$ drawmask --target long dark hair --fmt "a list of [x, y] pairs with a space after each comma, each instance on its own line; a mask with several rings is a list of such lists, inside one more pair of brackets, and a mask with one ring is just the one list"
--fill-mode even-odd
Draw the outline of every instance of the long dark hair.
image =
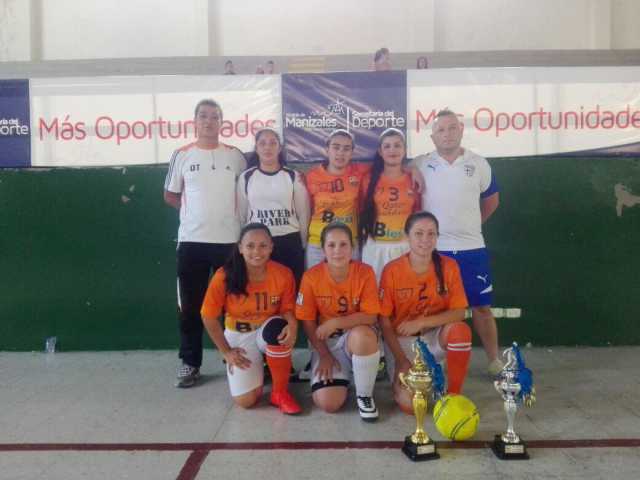
[[374, 235], [377, 216], [377, 211], [374, 200], [377, 185], [384, 170], [384, 161], [380, 153], [380, 148], [384, 139], [393, 136], [399, 136], [405, 143], [405, 159], [403, 159], [403, 164], [406, 160], [406, 142], [403, 133], [396, 129], [386, 129], [380, 136], [377, 149], [372, 164], [372, 168], [370, 172], [370, 179], [363, 204], [359, 216], [358, 225], [359, 223], [358, 240], [361, 249], [369, 236], [373, 237]]
[[240, 253], [239, 246], [246, 234], [251, 231], [256, 230], [261, 230], [267, 233], [268, 237], [273, 241], [272, 236], [267, 226], [261, 223], [254, 222], [246, 225], [241, 230], [238, 242], [234, 246], [230, 255], [223, 266], [225, 274], [225, 286], [228, 294], [245, 295], [249, 295], [246, 289], [248, 282], [248, 277], [246, 265], [244, 258]]
[[254, 150], [248, 154], [247, 161], [247, 168], [259, 167], [259, 157], [257, 153], [257, 144], [261, 136], [267, 132], [272, 133], [276, 138], [280, 146], [280, 151], [278, 155], [278, 161], [281, 167], [286, 166], [286, 157], [283, 146], [282, 142], [278, 133], [274, 130], [270, 128], [264, 128], [260, 130], [255, 134]]
[[[437, 291], [440, 296], [444, 296], [449, 292], [444, 281], [444, 278], [442, 266], [442, 260], [440, 255], [435, 248], [432, 252], [432, 260], [436, 274], [438, 285]], [[405, 223], [404, 230], [406, 235], [409, 235], [409, 233], [415, 223], [420, 220], [427, 219], [431, 220], [435, 224], [437, 233], [439, 233], [439, 223], [435, 215], [428, 211], [414, 212], [408, 217]]]

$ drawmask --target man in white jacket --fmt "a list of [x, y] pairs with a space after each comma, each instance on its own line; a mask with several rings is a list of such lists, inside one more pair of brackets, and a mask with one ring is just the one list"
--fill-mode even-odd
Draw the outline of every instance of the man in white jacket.
[[239, 237], [240, 225], [236, 203], [236, 179], [246, 167], [246, 161], [242, 153], [236, 148], [219, 142], [219, 133], [222, 122], [222, 110], [214, 100], [206, 99], [199, 102], [195, 110], [196, 141], [175, 151], [171, 157], [164, 189], [164, 202], [180, 211], [177, 254], [177, 282], [180, 332], [180, 349], [179, 354], [182, 364], [178, 369], [176, 386], [182, 388], [192, 387], [199, 378], [203, 348], [202, 344], [203, 326], [200, 311], [211, 275], [224, 263]]

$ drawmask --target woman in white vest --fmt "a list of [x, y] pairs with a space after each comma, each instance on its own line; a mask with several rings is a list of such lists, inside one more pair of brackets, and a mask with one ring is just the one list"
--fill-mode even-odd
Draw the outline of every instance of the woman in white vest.
[[240, 175], [237, 185], [237, 194], [240, 219], [244, 223], [258, 222], [267, 226], [273, 237], [274, 247], [271, 259], [290, 268], [293, 272], [298, 286], [304, 270], [304, 250], [307, 240], [310, 211], [308, 194], [301, 174], [286, 166], [280, 138], [276, 131], [268, 127], [257, 132], [255, 138], [255, 149], [248, 161], [249, 168]]

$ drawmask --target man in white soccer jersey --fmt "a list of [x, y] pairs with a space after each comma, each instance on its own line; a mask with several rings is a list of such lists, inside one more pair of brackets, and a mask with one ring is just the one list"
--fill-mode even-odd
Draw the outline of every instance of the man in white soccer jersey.
[[179, 354], [182, 364], [178, 369], [176, 386], [182, 388], [192, 387], [199, 378], [203, 348], [202, 344], [203, 328], [200, 310], [208, 286], [210, 275], [223, 265], [239, 236], [240, 224], [236, 206], [235, 185], [237, 177], [246, 167], [246, 161], [240, 150], [219, 142], [219, 132], [222, 121], [222, 110], [214, 100], [206, 99], [198, 103], [195, 110], [196, 141], [175, 151], [171, 158], [164, 188], [164, 201], [180, 211], [177, 254], [177, 280], [180, 334], [180, 347]]
[[437, 245], [438, 251], [457, 260], [462, 276], [466, 295], [472, 310], [473, 325], [482, 342], [489, 361], [488, 372], [494, 376], [502, 369], [502, 363], [498, 357], [498, 337], [496, 323], [491, 311], [493, 289], [488, 255], [480, 226], [494, 213], [499, 203], [499, 190], [489, 164], [486, 159], [461, 146], [464, 126], [456, 114], [449, 110], [442, 110], [436, 115], [431, 137], [437, 151], [417, 157], [415, 162], [425, 178], [426, 187], [423, 193], [423, 208], [433, 213], [440, 221], [440, 234]]

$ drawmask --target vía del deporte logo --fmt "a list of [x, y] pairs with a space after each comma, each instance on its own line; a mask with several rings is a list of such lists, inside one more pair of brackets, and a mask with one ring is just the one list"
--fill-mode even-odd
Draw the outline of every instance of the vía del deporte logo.
[[30, 132], [29, 125], [21, 124], [20, 119], [16, 118], [0, 118], [0, 136], [7, 137], [28, 136]]

